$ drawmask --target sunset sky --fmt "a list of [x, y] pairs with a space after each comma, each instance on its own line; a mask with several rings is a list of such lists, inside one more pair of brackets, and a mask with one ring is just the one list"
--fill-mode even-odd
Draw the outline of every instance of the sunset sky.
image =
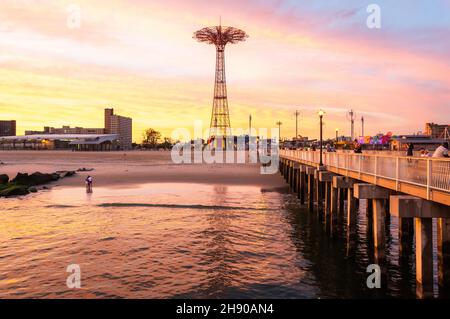
[[[144, 128], [152, 127], [169, 136], [173, 129], [181, 127], [191, 128], [196, 119], [204, 121], [206, 128], [209, 124], [212, 102], [215, 56], [215, 48], [192, 40], [193, 32], [203, 27], [218, 24], [221, 15], [223, 24], [244, 29], [250, 36], [246, 42], [228, 46], [226, 52], [228, 94], [232, 127], [247, 128], [248, 114], [253, 114], [253, 127], [274, 127], [277, 120], [283, 121], [282, 136], [293, 137], [295, 130], [294, 111], [303, 110], [300, 126], [300, 134], [311, 137], [318, 137], [318, 109], [325, 108], [325, 136], [334, 137], [336, 127], [345, 135], [351, 134], [346, 112], [352, 107], [357, 117], [356, 133], [360, 134], [359, 118], [363, 115], [366, 120], [366, 134], [391, 131], [395, 134], [411, 133], [423, 130], [425, 121], [449, 124], [450, 117], [450, 0], [412, 1], [408, 0], [372, 1], [230, 0], [209, 1], [201, 0], [69, 0], [0, 0], [0, 119], [17, 119], [18, 134], [23, 134], [24, 130], [65, 125], [102, 128], [104, 107], [114, 107], [119, 114], [132, 117], [134, 140], [139, 142]], [[381, 29], [368, 29], [366, 6], [376, 2], [381, 8]], [[68, 22], [75, 7], [81, 9], [80, 28]]]

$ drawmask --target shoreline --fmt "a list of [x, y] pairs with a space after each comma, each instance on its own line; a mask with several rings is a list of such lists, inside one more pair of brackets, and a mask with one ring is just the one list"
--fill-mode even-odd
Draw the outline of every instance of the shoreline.
[[12, 151], [0, 152], [0, 160], [6, 164], [0, 166], [0, 174], [7, 174], [12, 180], [19, 172], [30, 174], [36, 172], [46, 173], [63, 170], [72, 170], [76, 171], [81, 168], [94, 169], [93, 171], [79, 172], [74, 176], [57, 182], [59, 186], [84, 186], [84, 179], [90, 174], [94, 179], [94, 186], [113, 186], [137, 184], [164, 183], [208, 184], [229, 185], [248, 185], [259, 186], [265, 189], [281, 188], [286, 186], [279, 174], [261, 175], [259, 164], [176, 164], [171, 161], [170, 151], [148, 151], [86, 153], [61, 151]]

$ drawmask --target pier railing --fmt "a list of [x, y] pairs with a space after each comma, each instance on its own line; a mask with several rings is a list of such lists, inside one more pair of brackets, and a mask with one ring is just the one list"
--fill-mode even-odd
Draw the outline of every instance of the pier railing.
[[[363, 154], [332, 152], [323, 152], [323, 163], [328, 169], [340, 174], [349, 176], [363, 180], [375, 184], [388, 184], [383, 186], [401, 191], [401, 186], [406, 184], [411, 186], [415, 186], [426, 191], [424, 198], [431, 200], [433, 191], [437, 191], [445, 193], [446, 197], [450, 199], [450, 159], [442, 158], [405, 157], [388, 155], [372, 154]], [[306, 164], [315, 165], [320, 164], [320, 151], [288, 150], [280, 150], [280, 156], [288, 159], [301, 161]], [[419, 194], [412, 194], [419, 196]]]

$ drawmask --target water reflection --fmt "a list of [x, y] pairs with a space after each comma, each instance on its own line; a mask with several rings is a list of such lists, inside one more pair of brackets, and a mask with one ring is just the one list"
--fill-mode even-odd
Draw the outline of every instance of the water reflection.
[[[369, 290], [366, 285], [366, 267], [373, 262], [372, 235], [367, 226], [366, 203], [361, 203], [354, 236], [348, 242], [345, 207], [342, 209], [333, 232], [330, 223], [319, 212], [310, 213], [287, 191], [268, 192], [252, 186], [225, 186], [194, 184], [147, 184], [124, 188], [95, 188], [95, 193], [86, 195], [84, 188], [57, 188], [21, 199], [2, 199], [2, 212], [0, 216], [0, 295], [8, 297], [88, 297], [169, 298], [177, 297], [196, 298], [335, 298], [415, 297], [413, 261], [411, 257], [399, 258], [398, 243], [398, 223], [394, 220], [385, 228], [391, 236], [386, 243], [386, 269], [389, 285], [381, 290]], [[68, 290], [65, 285], [66, 265], [77, 262], [82, 268], [82, 290]]]
[[311, 268], [321, 290], [321, 297], [342, 298], [379, 298], [392, 297], [415, 298], [415, 281], [413, 265], [413, 254], [398, 264], [398, 241], [393, 234], [398, 233], [398, 223], [394, 219], [386, 227], [388, 238], [386, 245], [386, 258], [381, 265], [386, 274], [385, 279], [388, 284], [383, 285], [382, 289], [367, 289], [366, 282], [368, 274], [366, 270], [368, 265], [375, 262], [374, 256], [372, 228], [368, 226], [368, 211], [367, 204], [362, 200], [356, 225], [356, 233], [351, 241], [349, 238], [345, 214], [341, 215], [333, 230], [330, 226], [323, 228], [330, 222], [330, 218], [324, 218], [314, 214], [309, 214], [306, 209], [299, 207], [296, 199], [288, 196], [286, 208], [289, 213], [286, 218], [288, 224], [292, 225], [292, 233], [290, 238], [305, 258], [311, 261]]

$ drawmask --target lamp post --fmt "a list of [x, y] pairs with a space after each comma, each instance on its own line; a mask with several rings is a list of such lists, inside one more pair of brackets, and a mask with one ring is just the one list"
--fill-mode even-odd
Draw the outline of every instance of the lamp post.
[[251, 137], [252, 131], [251, 131], [252, 129], [252, 116], [250, 113], [249, 118], [249, 142]]
[[298, 137], [298, 118], [300, 114], [301, 116], [301, 112], [298, 110], [296, 110], [294, 114], [296, 118], [296, 126], [295, 133], [296, 131], [295, 139], [299, 138]]
[[275, 124], [278, 126], [279, 130], [279, 143], [281, 146], [281, 127], [282, 123], [283, 122], [279, 121]]
[[340, 129], [336, 128], [336, 142], [338, 142], [338, 138], [339, 130]]
[[320, 119], [320, 161], [319, 166], [323, 166], [323, 146], [323, 117], [325, 113], [323, 110], [319, 110], [318, 114]]

